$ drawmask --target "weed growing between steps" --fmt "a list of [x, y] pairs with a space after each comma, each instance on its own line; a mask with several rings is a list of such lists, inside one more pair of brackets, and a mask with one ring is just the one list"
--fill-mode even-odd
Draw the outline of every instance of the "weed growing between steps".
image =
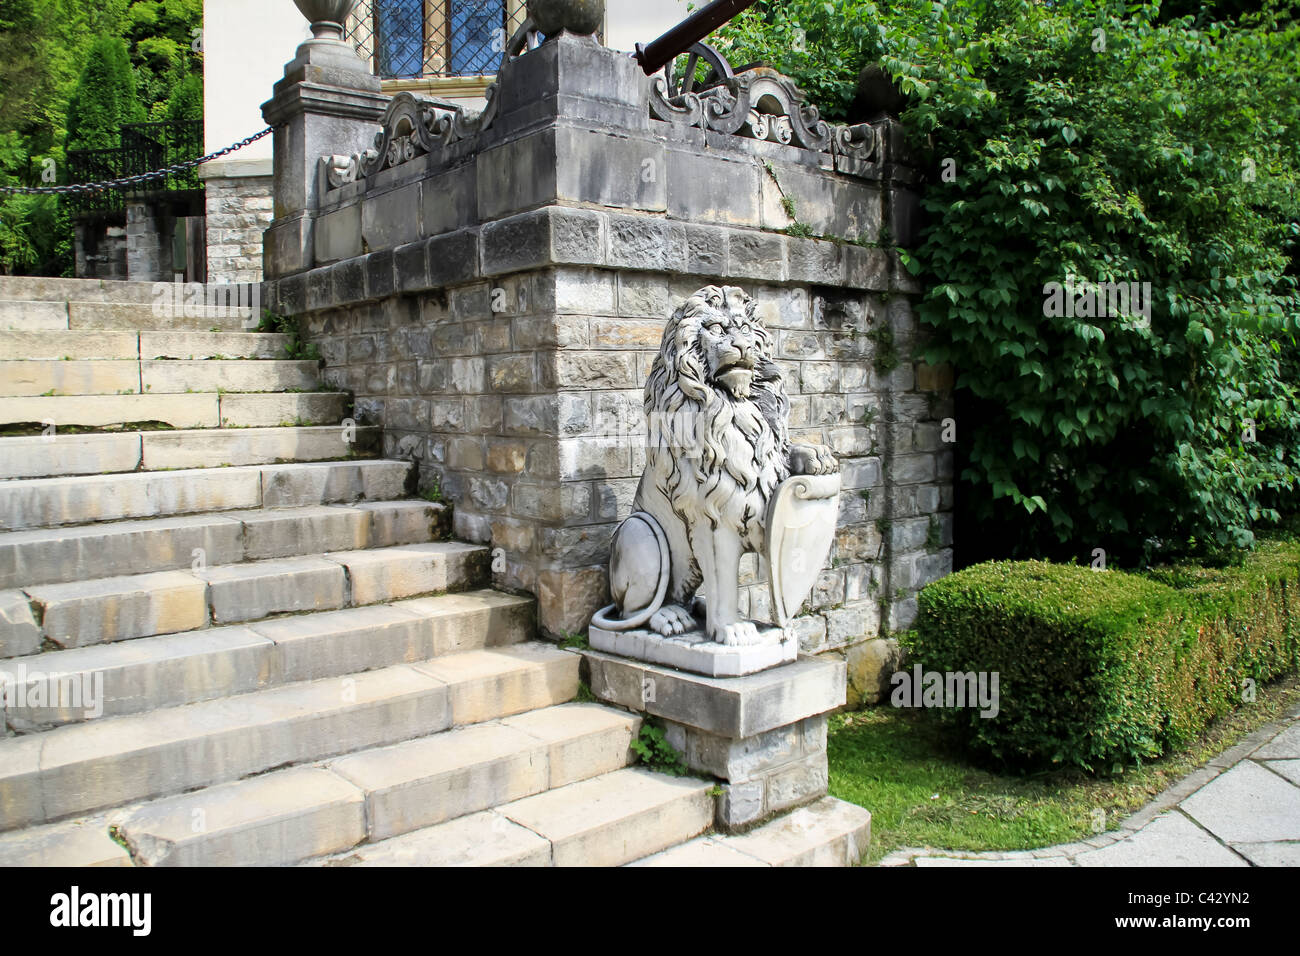
[[299, 323], [296, 317], [287, 317], [277, 315], [265, 309], [256, 332], [283, 334], [289, 336], [289, 342], [284, 347], [286, 353], [285, 358], [289, 360], [318, 360], [322, 358], [317, 344], [304, 341]]
[[632, 750], [638, 755], [641, 763], [652, 770], [674, 776], [685, 776], [688, 772], [683, 756], [668, 742], [663, 729], [655, 719], [647, 715], [643, 715], [641, 728], [638, 737], [630, 743]]
[[1300, 675], [1293, 674], [1260, 688], [1255, 701], [1216, 721], [1185, 751], [1114, 774], [1090, 775], [1074, 768], [1023, 775], [993, 772], [978, 766], [951, 745], [939, 726], [920, 711], [885, 707], [831, 717], [828, 743], [830, 795], [864, 807], [872, 812], [872, 840], [866, 863], [873, 863], [900, 847], [927, 847], [956, 851], [1015, 851], [1077, 841], [1114, 828], [1162, 791], [1261, 726], [1300, 706]]

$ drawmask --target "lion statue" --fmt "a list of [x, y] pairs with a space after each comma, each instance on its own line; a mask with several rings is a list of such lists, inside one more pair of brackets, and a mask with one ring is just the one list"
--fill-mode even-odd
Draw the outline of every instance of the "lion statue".
[[644, 391], [648, 426], [646, 465], [629, 519], [615, 533], [610, 562], [610, 587], [615, 603], [594, 616], [592, 624], [622, 630], [640, 626], [667, 637], [699, 629], [695, 613], [702, 609], [707, 639], [726, 646], [758, 643], [756, 624], [739, 617], [739, 565], [744, 552], [764, 552], [768, 503], [778, 485], [792, 475], [837, 474], [839, 465], [829, 447], [791, 444], [788, 433], [789, 402], [773, 352], [771, 337], [755, 314], [755, 301], [739, 288], [708, 286], [691, 295], [669, 320]]

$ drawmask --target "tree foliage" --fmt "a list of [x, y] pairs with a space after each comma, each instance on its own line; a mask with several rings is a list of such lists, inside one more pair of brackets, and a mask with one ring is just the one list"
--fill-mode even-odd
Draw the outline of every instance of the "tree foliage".
[[[853, 118], [856, 73], [865, 63], [880, 62], [911, 101], [902, 119], [928, 157], [924, 237], [904, 257], [926, 287], [918, 316], [934, 330], [925, 358], [956, 365], [962, 489], [969, 539], [990, 542], [1005, 555], [1087, 556], [1097, 547], [1133, 563], [1159, 554], [1250, 546], [1256, 525], [1275, 522], [1294, 499], [1300, 468], [1300, 404], [1296, 334], [1300, 327], [1295, 259], [1300, 233], [1300, 29], [1284, 11], [1267, 11], [1234, 24], [1161, 19], [1159, 7], [1070, 0], [1049, 5], [1023, 0], [906, 0], [887, 11], [870, 2], [794, 0], [752, 9], [725, 33], [736, 61], [761, 59], [792, 75], [835, 115]], [[1073, 278], [1091, 282], [1150, 282], [1153, 294], [1150, 317], [1045, 315], [1045, 284]]]
[[[139, 119], [199, 118], [202, 114], [201, 54], [194, 48], [195, 32], [202, 22], [202, 0], [0, 0], [0, 185], [44, 185], [41, 174], [52, 159], [59, 184], [64, 182], [65, 149], [78, 146], [67, 142], [70, 107], [78, 111], [74, 126], [88, 125], [96, 145], [116, 146], [118, 137], [101, 135], [123, 114]], [[53, 196], [0, 198], [0, 272], [68, 273], [71, 268], [70, 228], [66, 213]], [[91, 67], [91, 51], [108, 38], [127, 44], [129, 88], [136, 106], [124, 105], [125, 97], [85, 89], [77, 96], [81, 78]]]
[[67, 117], [68, 137], [66, 143], [68, 149], [106, 149], [118, 146], [122, 124], [145, 121], [145, 111], [136, 94], [135, 83], [126, 44], [121, 38], [104, 36], [97, 39], [89, 51], [85, 67], [69, 104]]

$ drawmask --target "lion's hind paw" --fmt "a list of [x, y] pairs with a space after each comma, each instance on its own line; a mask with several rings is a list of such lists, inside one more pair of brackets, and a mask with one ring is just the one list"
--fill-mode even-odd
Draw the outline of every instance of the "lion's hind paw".
[[662, 608], [651, 617], [649, 625], [652, 630], [664, 636], [680, 635], [696, 628], [697, 624], [693, 616], [684, 608], [678, 605], [667, 605]]

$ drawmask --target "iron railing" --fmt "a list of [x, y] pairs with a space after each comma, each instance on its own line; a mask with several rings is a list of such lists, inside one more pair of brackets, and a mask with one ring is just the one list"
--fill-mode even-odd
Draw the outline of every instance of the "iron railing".
[[[69, 150], [67, 154], [68, 182], [72, 184], [101, 182], [139, 175], [196, 158], [201, 155], [203, 146], [203, 122], [198, 120], [125, 124], [121, 128], [118, 147], [103, 149]], [[71, 207], [80, 211], [111, 211], [123, 208], [123, 193], [120, 189], [99, 192], [71, 193], [65, 197]], [[146, 188], [151, 192], [176, 192], [202, 189], [197, 170], [191, 168], [151, 180]]]
[[497, 72], [509, 39], [526, 19], [525, 0], [357, 0], [345, 26], [345, 34], [374, 74], [384, 79], [492, 75]]

